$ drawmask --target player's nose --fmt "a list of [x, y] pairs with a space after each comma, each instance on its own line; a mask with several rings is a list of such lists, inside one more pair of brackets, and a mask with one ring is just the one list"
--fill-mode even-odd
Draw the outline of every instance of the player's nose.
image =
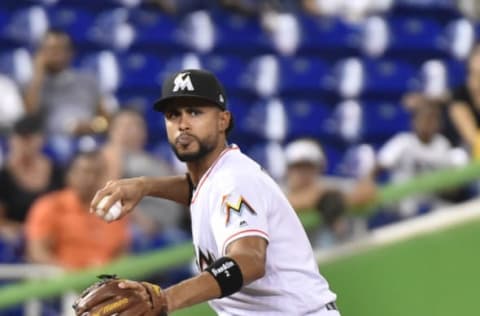
[[187, 114], [185, 111], [181, 111], [178, 122], [179, 130], [183, 131], [186, 130], [190, 129], [190, 122]]

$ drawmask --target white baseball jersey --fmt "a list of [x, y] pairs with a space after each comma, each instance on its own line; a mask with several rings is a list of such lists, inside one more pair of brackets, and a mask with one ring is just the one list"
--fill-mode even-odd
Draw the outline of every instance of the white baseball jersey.
[[[244, 286], [240, 291], [228, 297], [212, 300], [209, 305], [221, 316], [264, 315], [314, 316], [325, 315], [325, 304], [335, 301], [336, 295], [330, 290], [327, 282], [320, 274], [307, 236], [295, 212], [279, 187], [261, 168], [258, 164], [242, 153], [237, 146], [233, 145], [225, 150], [202, 177], [193, 193], [190, 207], [192, 222], [193, 241], [196, 250], [197, 264], [202, 271], [213, 262], [223, 256], [229, 244], [238, 239], [249, 236], [257, 236], [264, 239], [268, 242], [266, 258], [266, 272], [263, 278]], [[333, 315], [339, 315], [336, 310]]]

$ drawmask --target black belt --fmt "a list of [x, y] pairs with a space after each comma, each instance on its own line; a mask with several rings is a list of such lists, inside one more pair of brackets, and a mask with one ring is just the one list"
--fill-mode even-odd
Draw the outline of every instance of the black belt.
[[338, 309], [335, 302], [329, 302], [331, 303], [327, 303], [325, 306], [327, 310], [338, 310]]

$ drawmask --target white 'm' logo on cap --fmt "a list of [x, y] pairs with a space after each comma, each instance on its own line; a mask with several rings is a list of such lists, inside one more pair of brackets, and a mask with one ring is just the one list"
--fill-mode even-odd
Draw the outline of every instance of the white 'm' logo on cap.
[[194, 89], [189, 73], [180, 73], [175, 77], [174, 82], [174, 87], [172, 91], [175, 92], [182, 90], [194, 91]]

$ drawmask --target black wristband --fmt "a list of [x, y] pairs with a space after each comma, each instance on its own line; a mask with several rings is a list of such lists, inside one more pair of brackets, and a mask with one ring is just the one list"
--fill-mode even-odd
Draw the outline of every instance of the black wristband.
[[222, 257], [217, 260], [206, 269], [215, 279], [219, 285], [221, 292], [221, 297], [228, 296], [235, 293], [241, 289], [243, 285], [243, 277], [240, 269], [236, 262], [232, 259], [228, 257]]

